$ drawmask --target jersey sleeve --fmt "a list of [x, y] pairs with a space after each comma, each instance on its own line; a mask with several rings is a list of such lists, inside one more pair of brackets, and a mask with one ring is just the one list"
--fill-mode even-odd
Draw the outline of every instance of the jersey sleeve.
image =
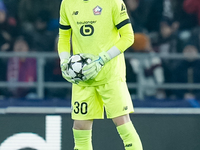
[[123, 52], [128, 48], [134, 43], [134, 35], [132, 27], [130, 23], [125, 25], [119, 29], [120, 37], [120, 38], [115, 45], [121, 52]]
[[60, 8], [60, 28], [67, 29], [71, 27], [69, 22], [68, 19], [66, 12], [66, 7], [67, 9], [66, 4], [67, 1], [66, 0], [62, 0]]
[[70, 43], [71, 31], [71, 27], [68, 20], [65, 8], [66, 8], [66, 2], [67, 1], [63, 0], [60, 7], [60, 19], [59, 24], [60, 22], [59, 29], [59, 35], [58, 46], [58, 50], [59, 56], [62, 52], [66, 52], [70, 53]]
[[112, 13], [114, 21], [115, 26], [119, 29], [121, 27], [125, 24], [130, 23], [130, 21], [129, 16], [128, 16], [126, 7], [123, 1], [121, 0], [112, 0], [112, 4], [113, 2], [112, 7], [113, 5]]
[[123, 1], [121, 0], [113, 0], [113, 17], [114, 23], [119, 32], [120, 36], [120, 39], [116, 42], [115, 46], [122, 52], [123, 52], [129, 47], [133, 44], [134, 40], [134, 35], [132, 27], [127, 11], [126, 7]]

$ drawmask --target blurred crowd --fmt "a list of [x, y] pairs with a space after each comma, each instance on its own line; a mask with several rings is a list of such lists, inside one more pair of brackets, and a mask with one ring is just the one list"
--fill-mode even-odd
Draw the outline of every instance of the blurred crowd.
[[[200, 48], [199, 42], [200, 40], [200, 0], [124, 0], [127, 6], [128, 12], [131, 18], [132, 25], [135, 32], [135, 43], [131, 46], [127, 52], [148, 53], [149, 55], [143, 59], [132, 58], [127, 60], [127, 67], [131, 68], [127, 74], [127, 82], [135, 82], [139, 79], [141, 84], [151, 87], [149, 88], [144, 88], [143, 93], [146, 99], [156, 98], [157, 99], [183, 99], [187, 100], [200, 98], [199, 90], [183, 88], [181, 89], [173, 89], [152, 88], [156, 85], [161, 85], [164, 83], [186, 83], [191, 84], [196, 83], [200, 83], [199, 77], [200, 69], [200, 65], [199, 67], [200, 60], [195, 57], [199, 54]], [[163, 55], [178, 54], [176, 53], [186, 55], [185, 59], [166, 59], [158, 57], [157, 54]], [[133, 98], [137, 95], [137, 91], [131, 90]], [[142, 67], [143, 71], [140, 70]]]
[[[199, 90], [187, 89], [172, 89], [152, 88], [153, 86], [165, 83], [200, 83], [199, 72], [200, 74], [200, 60], [194, 57], [199, 54], [200, 48], [200, 0], [124, 0], [128, 11], [135, 34], [135, 43], [124, 53], [146, 53], [149, 55], [143, 59], [131, 58], [126, 58], [127, 70], [127, 82], [137, 83], [139, 78], [140, 83], [152, 87], [142, 89], [145, 99], [200, 99], [200, 94]], [[59, 19], [59, 8], [61, 0], [0, 0], [0, 52], [7, 52], [53, 52], [57, 51], [57, 46]], [[0, 81], [7, 81], [11, 83], [19, 81], [22, 82], [35, 82], [37, 79], [37, 60], [34, 58], [0, 58], [1, 73], [0, 74]], [[65, 82], [61, 75], [58, 59], [48, 59], [45, 64], [45, 81], [52, 81]], [[8, 89], [0, 88], [0, 95], [7, 97], [21, 98], [24, 97], [31, 97], [35, 92], [35, 88], [13, 88]], [[56, 90], [46, 89], [45, 93], [45, 97], [58, 97], [65, 98], [69, 93], [64, 90]], [[177, 53], [185, 55], [185, 59], [166, 59], [158, 57], [157, 54], [175, 54]], [[133, 98], [137, 98], [137, 90], [129, 89]]]

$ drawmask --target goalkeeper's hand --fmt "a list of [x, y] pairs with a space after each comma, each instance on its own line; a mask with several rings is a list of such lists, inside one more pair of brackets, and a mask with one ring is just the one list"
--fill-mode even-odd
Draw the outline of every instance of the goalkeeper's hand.
[[67, 80], [69, 82], [76, 84], [78, 84], [78, 81], [75, 81], [75, 80], [70, 77], [72, 76], [69, 76], [68, 71], [68, 63], [69, 59], [63, 59], [61, 60], [60, 61], [60, 65], [63, 78]]
[[90, 54], [83, 54], [84, 57], [89, 58], [93, 61], [89, 64], [83, 67], [84, 80], [94, 79], [98, 74], [104, 65], [111, 59], [107, 52], [101, 52], [99, 55], [99, 56], [94, 55]]

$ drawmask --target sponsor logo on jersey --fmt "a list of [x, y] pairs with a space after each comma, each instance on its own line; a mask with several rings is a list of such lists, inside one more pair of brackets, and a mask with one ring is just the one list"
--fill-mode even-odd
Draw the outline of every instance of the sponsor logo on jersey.
[[93, 24], [94, 24], [98, 21], [93, 20], [95, 21], [78, 21], [77, 24], [80, 25]]
[[93, 10], [94, 15], [100, 15], [102, 11], [102, 8], [100, 6], [96, 6]]
[[122, 2], [121, 8], [121, 12], [122, 11], [126, 10], [125, 6]]
[[122, 2], [121, 7], [121, 11], [120, 16], [122, 16], [126, 14], [126, 8], [124, 4]]
[[77, 11], [73, 11], [72, 15], [78, 15], [79, 12]]

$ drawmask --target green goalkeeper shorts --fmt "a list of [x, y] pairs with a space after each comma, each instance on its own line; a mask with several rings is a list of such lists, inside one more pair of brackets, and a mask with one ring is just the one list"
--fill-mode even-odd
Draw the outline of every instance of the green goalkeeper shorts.
[[113, 82], [97, 86], [81, 86], [74, 84], [73, 83], [72, 92], [72, 119], [77, 120], [84, 120], [99, 119], [103, 119], [104, 117], [104, 107], [106, 112], [107, 118], [113, 118], [127, 114], [131, 113], [134, 111], [132, 102], [127, 86], [126, 82], [118, 81], [114, 81], [116, 82]]

